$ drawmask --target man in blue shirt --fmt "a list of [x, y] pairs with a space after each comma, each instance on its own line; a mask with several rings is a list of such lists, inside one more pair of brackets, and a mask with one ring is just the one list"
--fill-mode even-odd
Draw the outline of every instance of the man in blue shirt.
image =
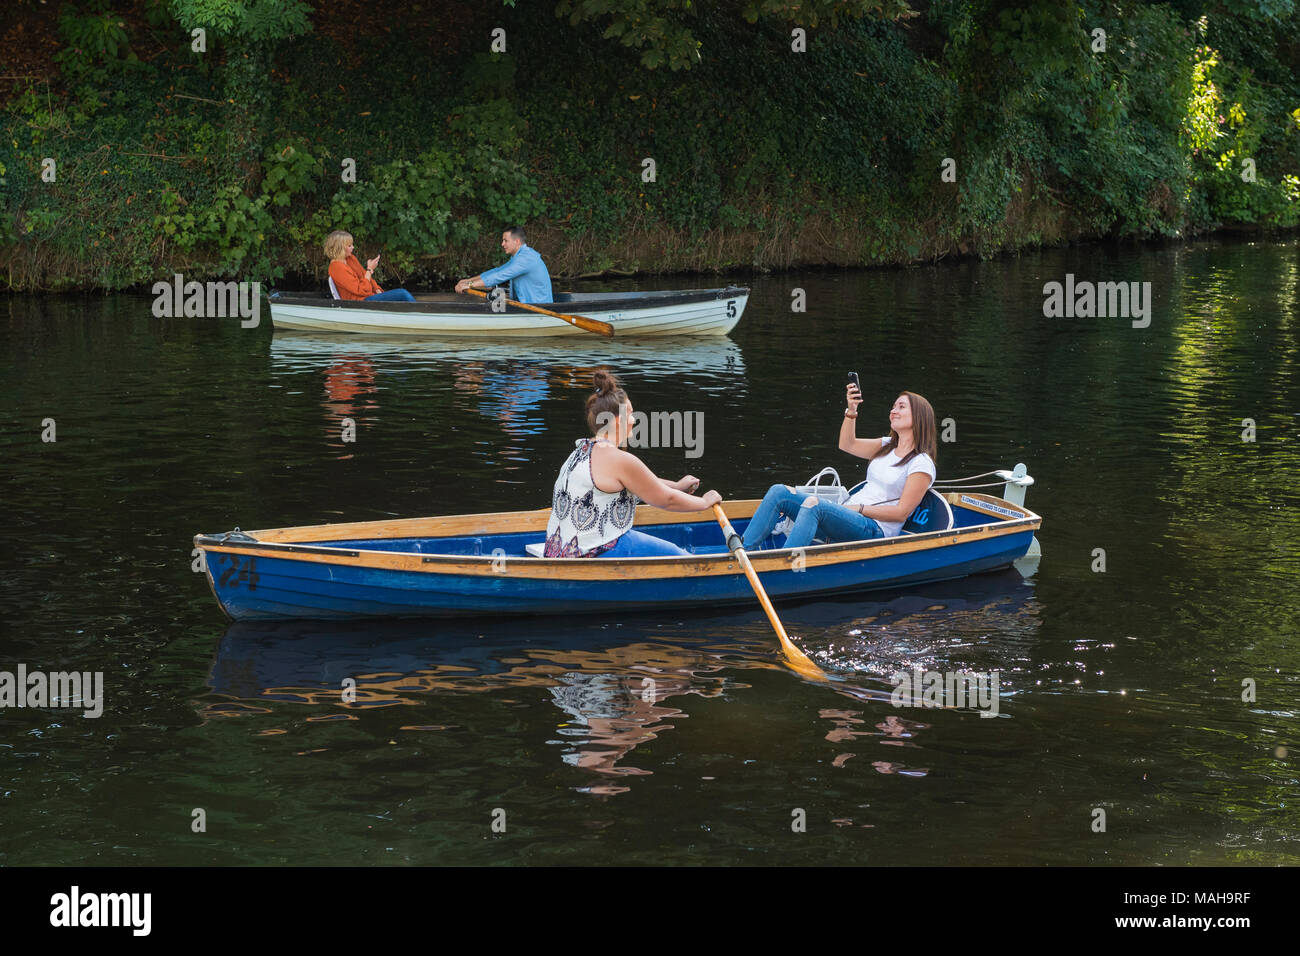
[[509, 298], [522, 303], [549, 303], [553, 301], [552, 289], [547, 268], [537, 252], [525, 244], [525, 232], [521, 226], [512, 226], [502, 233], [501, 247], [511, 258], [504, 264], [472, 278], [460, 280], [454, 289], [459, 294], [469, 288], [488, 289], [504, 281], [509, 280]]

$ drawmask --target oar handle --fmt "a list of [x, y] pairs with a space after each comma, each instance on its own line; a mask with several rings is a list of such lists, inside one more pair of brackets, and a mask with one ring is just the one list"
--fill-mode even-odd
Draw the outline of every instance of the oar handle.
[[743, 544], [742, 540], [732, 527], [720, 503], [716, 503], [711, 507], [723, 530], [725, 541], [729, 551], [734, 554], [743, 549]]

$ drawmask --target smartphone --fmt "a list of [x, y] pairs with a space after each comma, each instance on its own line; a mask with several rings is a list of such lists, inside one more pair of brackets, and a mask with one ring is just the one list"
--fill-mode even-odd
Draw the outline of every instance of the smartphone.
[[854, 372], [849, 372], [847, 377], [848, 383], [858, 388], [859, 392], [861, 392], [861, 388], [858, 373]]

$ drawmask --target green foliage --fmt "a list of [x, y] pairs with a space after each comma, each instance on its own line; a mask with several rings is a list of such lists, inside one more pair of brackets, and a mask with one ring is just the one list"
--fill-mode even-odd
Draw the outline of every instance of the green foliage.
[[179, 249], [192, 252], [203, 246], [214, 246], [219, 253], [218, 269], [224, 273], [233, 273], [245, 264], [245, 260], [264, 243], [273, 221], [267, 210], [269, 197], [264, 194], [254, 199], [247, 196], [238, 185], [231, 184], [218, 189], [212, 201], [200, 207], [186, 202], [175, 189], [165, 190], [162, 200], [163, 212], [155, 218], [154, 225], [164, 236], [171, 237]]
[[[1026, 0], [934, 0], [901, 25], [902, 3], [759, 0], [696, 7], [679, 0], [611, 0], [549, 4], [494, 7], [474, 28], [506, 22], [511, 54], [429, 52], [427, 35], [364, 24], [341, 41], [311, 35], [300, 0], [134, 0], [155, 28], [206, 24], [218, 54], [196, 59], [183, 42], [146, 63], [131, 59], [133, 16], [115, 20], [103, 0], [65, 9], [59, 78], [16, 85], [0, 116], [0, 231], [16, 285], [127, 287], [172, 273], [253, 278], [320, 273], [322, 236], [346, 228], [366, 247], [385, 252], [384, 267], [417, 281], [483, 264], [502, 225], [524, 221], [544, 238], [548, 259], [569, 240], [585, 267], [787, 265], [809, 248], [812, 261], [899, 262], [959, 249], [988, 253], [1070, 235], [1161, 236], [1229, 223], [1295, 226], [1300, 205], [1300, 32], [1294, 3], [1086, 1], [1061, 9]], [[810, 27], [807, 52], [790, 51], [790, 27]], [[39, 180], [45, 156], [58, 156], [58, 184]], [[355, 160], [358, 182], [340, 181], [343, 158]], [[1091, 29], [1107, 30], [1106, 51], [1091, 50]], [[956, 183], [939, 179], [946, 158], [956, 160]], [[1244, 159], [1255, 161], [1256, 182], [1242, 180]], [[655, 160], [656, 181], [642, 181], [646, 158]], [[347, 63], [386, 63], [386, 70], [347, 68]], [[690, 64], [691, 74], [647, 67]]]
[[322, 173], [321, 163], [300, 146], [282, 142], [275, 145], [268, 152], [266, 160], [266, 171], [262, 184], [262, 190], [268, 197], [272, 206], [288, 206], [295, 195], [309, 188]]
[[346, 228], [356, 236], [382, 245], [388, 252], [409, 256], [439, 254], [447, 245], [468, 243], [480, 237], [485, 227], [479, 215], [467, 210], [473, 201], [489, 215], [493, 230], [501, 224], [527, 221], [542, 210], [536, 190], [519, 164], [505, 158], [487, 146], [477, 145], [459, 153], [433, 147], [410, 161], [401, 159], [376, 167], [370, 179], [340, 188], [330, 202], [329, 228]]
[[1052, 144], [1048, 154], [1061, 178], [1050, 181], [1053, 189], [1086, 212], [1085, 225], [1100, 233], [1141, 236], [1175, 234], [1184, 222], [1183, 196], [1187, 185], [1187, 162], [1178, 140], [1186, 102], [1192, 91], [1191, 69], [1186, 54], [1186, 32], [1168, 6], [1134, 7], [1119, 23], [1108, 22], [1107, 50], [1083, 53], [1083, 67], [1076, 78], [1051, 77], [1045, 84], [1047, 112], [1042, 121]]
[[308, 17], [313, 7], [304, 0], [170, 0], [172, 10], [176, 19], [187, 32], [199, 27], [213, 31], [219, 36], [254, 42], [265, 42], [285, 39], [303, 34], [312, 28]]
[[1296, 12], [1295, 0], [1220, 0], [1220, 9], [1231, 18], [1259, 23], [1284, 23], [1292, 19]]
[[1300, 139], [1293, 135], [1295, 115], [1283, 117], [1287, 99], [1255, 81], [1253, 72], [1223, 63], [1220, 52], [1204, 44], [1195, 49], [1192, 90], [1181, 134], [1184, 145], [1190, 150], [1192, 169], [1204, 201], [1198, 206], [1199, 225], [1212, 225], [1219, 222], [1256, 223], [1272, 226], [1295, 226], [1300, 220], [1295, 185], [1300, 168]]
[[[590, 21], [604, 24], [603, 38], [640, 52], [639, 63], [646, 70], [666, 65], [673, 70], [688, 69], [701, 62], [703, 43], [695, 37], [700, 5], [689, 0], [560, 0], [556, 6], [556, 16], [567, 17], [571, 26]], [[744, 0], [739, 12], [751, 24], [763, 19], [785, 21], [793, 25], [814, 28], [826, 21], [834, 28], [843, 20], [870, 16], [888, 20], [893, 20], [915, 15], [904, 0]], [[507, 0], [507, 6], [514, 6], [513, 0]]]
[[828, 21], [832, 27], [837, 26], [842, 19], [852, 19], [870, 16], [892, 21], [917, 15], [904, 0], [745, 0], [741, 8], [742, 15], [751, 24], [762, 18], [772, 18], [807, 27], [817, 27], [824, 21]]
[[134, 62], [137, 58], [129, 47], [129, 38], [125, 22], [118, 13], [111, 9], [108, 0], [91, 0], [82, 7], [65, 6], [59, 20], [59, 35], [64, 47], [55, 56], [55, 61], [64, 72], [79, 76], [97, 70], [99, 79], [105, 76], [104, 68], [115, 68], [123, 62]]
[[573, 25], [590, 20], [599, 20], [607, 23], [602, 35], [606, 39], [616, 39], [622, 46], [641, 51], [640, 64], [649, 70], [665, 64], [675, 70], [689, 67], [700, 60], [700, 43], [695, 39], [688, 21], [696, 15], [691, 0], [667, 0], [653, 5], [647, 0], [559, 0], [556, 9], [557, 16], [567, 16]]
[[266, 246], [275, 226], [272, 209], [290, 205], [295, 196], [311, 186], [321, 173], [321, 163], [300, 147], [281, 141], [267, 151], [260, 194], [250, 198], [239, 185], [233, 183], [221, 187], [206, 201], [189, 201], [170, 183], [165, 183], [160, 198], [161, 212], [154, 220], [154, 229], [175, 242], [177, 248], [191, 253], [210, 248], [217, 255], [212, 267], [221, 274], [237, 274], [243, 271], [266, 277], [278, 277], [285, 272]]
[[1196, 47], [1192, 78], [1192, 91], [1188, 100], [1182, 132], [1184, 144], [1195, 154], [1211, 148], [1215, 141], [1225, 135], [1221, 128], [1222, 120], [1218, 113], [1222, 98], [1211, 77], [1211, 70], [1219, 64], [1215, 53], [1207, 47]]

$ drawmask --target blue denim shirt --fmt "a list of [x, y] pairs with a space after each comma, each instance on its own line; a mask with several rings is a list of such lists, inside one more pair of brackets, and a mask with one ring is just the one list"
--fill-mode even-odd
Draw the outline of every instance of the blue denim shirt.
[[523, 244], [505, 264], [482, 273], [481, 278], [486, 286], [491, 287], [509, 279], [509, 298], [524, 303], [548, 303], [553, 301], [552, 287], [547, 269], [539, 254], [529, 246]]

